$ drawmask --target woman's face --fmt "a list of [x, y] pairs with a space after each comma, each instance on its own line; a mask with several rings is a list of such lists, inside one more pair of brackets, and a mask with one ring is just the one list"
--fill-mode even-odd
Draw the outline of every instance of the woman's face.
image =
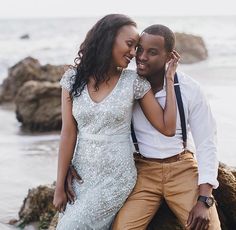
[[115, 67], [119, 67], [126, 68], [130, 62], [133, 57], [135, 57], [136, 50], [135, 50], [138, 43], [139, 37], [138, 31], [137, 31], [136, 27], [127, 25], [120, 28], [115, 39], [112, 51], [112, 58], [113, 63], [112, 63]]

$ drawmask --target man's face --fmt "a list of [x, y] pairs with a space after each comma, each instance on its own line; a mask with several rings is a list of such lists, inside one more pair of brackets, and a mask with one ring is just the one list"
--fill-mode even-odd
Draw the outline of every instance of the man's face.
[[164, 37], [158, 35], [154, 35], [145, 33], [143, 33], [140, 38], [136, 53], [136, 55], [137, 73], [141, 76], [145, 77], [154, 75], [159, 73], [165, 68], [165, 64], [169, 61], [170, 53], [169, 53], [165, 50], [164, 41]]

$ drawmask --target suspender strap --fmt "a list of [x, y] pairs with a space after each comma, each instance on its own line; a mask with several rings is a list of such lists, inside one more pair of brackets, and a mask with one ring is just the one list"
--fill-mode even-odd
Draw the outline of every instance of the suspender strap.
[[[178, 73], [175, 73], [174, 80], [174, 87], [176, 96], [177, 104], [179, 112], [181, 124], [182, 134], [183, 144], [185, 150], [187, 143], [187, 132], [185, 116], [183, 104], [180, 88], [178, 79], [177, 74]], [[133, 124], [131, 121], [131, 134], [134, 145], [137, 152], [139, 152], [139, 150], [136, 136], [134, 130]]]
[[133, 124], [131, 121], [131, 135], [132, 139], [136, 152], [139, 152], [139, 149], [136, 136], [134, 130]]
[[174, 80], [174, 86], [176, 97], [179, 113], [180, 117], [182, 133], [183, 144], [184, 148], [186, 148], [187, 142], [187, 134], [186, 123], [184, 110], [182, 98], [179, 84], [178, 77], [177, 78], [177, 73], [175, 73]]

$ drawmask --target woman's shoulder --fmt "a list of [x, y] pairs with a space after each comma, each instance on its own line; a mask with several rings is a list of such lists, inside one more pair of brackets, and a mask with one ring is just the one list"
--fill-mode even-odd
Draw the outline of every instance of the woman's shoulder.
[[63, 78], [71, 78], [75, 77], [76, 73], [77, 72], [75, 67], [68, 67], [65, 71], [62, 77]]
[[129, 69], [124, 69], [123, 72], [123, 77], [129, 79], [133, 81], [138, 77], [138, 75], [135, 70]]
[[72, 67], [69, 67], [64, 73], [60, 81], [61, 86], [66, 89], [70, 92], [72, 89], [72, 87], [75, 81], [77, 70], [76, 72], [76, 68]]

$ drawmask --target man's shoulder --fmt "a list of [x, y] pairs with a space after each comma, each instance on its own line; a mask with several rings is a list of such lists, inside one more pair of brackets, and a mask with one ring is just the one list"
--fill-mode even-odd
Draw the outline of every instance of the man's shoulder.
[[185, 99], [185, 100], [189, 101], [190, 105], [192, 103], [197, 103], [204, 98], [206, 98], [205, 92], [204, 91], [202, 87], [199, 83], [199, 82], [194, 79], [186, 74], [184, 73], [177, 73], [179, 77], [178, 79], [179, 79], [181, 93]]
[[194, 79], [185, 73], [183, 72], [177, 72], [177, 74], [179, 82], [181, 88], [188, 90], [198, 90], [200, 89], [200, 85], [199, 82]]

